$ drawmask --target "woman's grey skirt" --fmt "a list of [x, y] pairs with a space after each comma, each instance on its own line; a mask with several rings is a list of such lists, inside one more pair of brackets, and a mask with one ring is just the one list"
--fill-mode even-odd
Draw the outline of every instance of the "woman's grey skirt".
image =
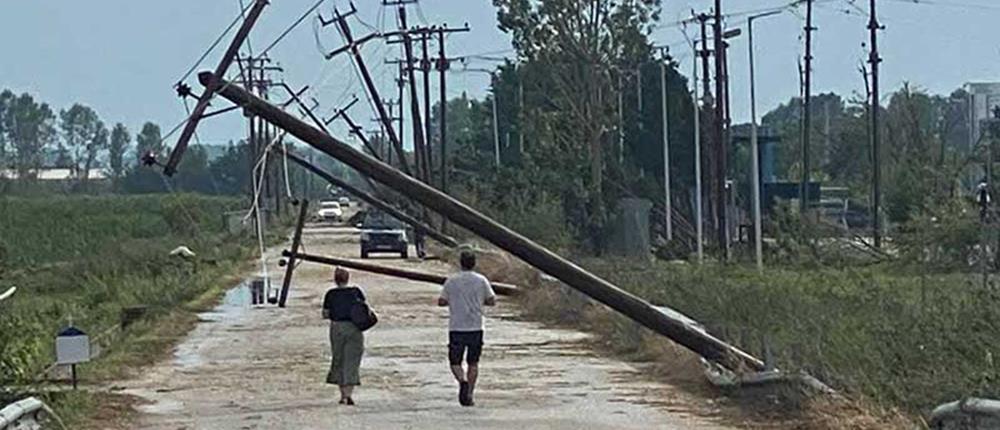
[[332, 356], [330, 368], [327, 377], [327, 383], [343, 386], [353, 386], [360, 385], [359, 369], [364, 351], [364, 334], [350, 321], [331, 321], [329, 335], [331, 344]]

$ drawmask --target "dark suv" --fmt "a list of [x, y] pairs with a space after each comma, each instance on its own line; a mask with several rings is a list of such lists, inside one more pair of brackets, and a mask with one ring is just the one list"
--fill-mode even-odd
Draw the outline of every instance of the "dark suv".
[[361, 230], [360, 240], [361, 258], [368, 258], [370, 253], [399, 253], [402, 258], [408, 258], [408, 242], [406, 229], [402, 223], [394, 218], [384, 213], [371, 211], [365, 215], [363, 222], [358, 226]]

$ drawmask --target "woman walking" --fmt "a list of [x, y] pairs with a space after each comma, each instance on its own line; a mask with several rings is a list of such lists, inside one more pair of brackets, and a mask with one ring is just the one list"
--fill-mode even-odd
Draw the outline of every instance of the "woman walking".
[[360, 288], [348, 284], [350, 277], [348, 270], [337, 267], [334, 274], [335, 287], [328, 290], [324, 298], [323, 307], [323, 317], [330, 320], [330, 328], [329, 332], [332, 354], [331, 366], [327, 376], [327, 383], [339, 385], [341, 395], [340, 404], [349, 405], [355, 405], [352, 395], [355, 386], [360, 385], [359, 369], [364, 350], [364, 337], [362, 331], [352, 322], [351, 311], [355, 304], [365, 301], [365, 296]]

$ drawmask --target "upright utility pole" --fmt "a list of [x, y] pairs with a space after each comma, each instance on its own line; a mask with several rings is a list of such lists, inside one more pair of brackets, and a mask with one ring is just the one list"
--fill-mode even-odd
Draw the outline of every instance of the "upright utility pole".
[[873, 167], [873, 209], [872, 214], [874, 246], [879, 249], [881, 245], [881, 166], [879, 130], [879, 114], [880, 106], [879, 83], [879, 65], [882, 60], [879, 55], [877, 41], [878, 31], [883, 28], [878, 22], [877, 17], [876, 0], [870, 0], [870, 19], [868, 27], [870, 31], [871, 47], [869, 60], [872, 75], [871, 86], [871, 107], [870, 111], [871, 123], [871, 129], [870, 136], [872, 149]]
[[[441, 192], [448, 195], [449, 170], [447, 140], [447, 93], [446, 80], [447, 72], [450, 67], [450, 59], [447, 58], [446, 53], [445, 38], [447, 33], [456, 32], [469, 31], [468, 25], [464, 28], [450, 29], [446, 27], [439, 27], [434, 29], [438, 36], [439, 58], [437, 64], [437, 70], [439, 71], [440, 119], [440, 156], [441, 170], [440, 174], [441, 186]], [[442, 231], [447, 233], [447, 217], [442, 217]]]
[[494, 144], [495, 165], [498, 169], [501, 165], [501, 161], [498, 122], [498, 103], [497, 99], [499, 94], [498, 87], [499, 81], [494, 73], [490, 72], [491, 79], [493, 88], [492, 103], [493, 136]]
[[517, 78], [518, 86], [518, 153], [519, 159], [522, 159], [524, 151], [524, 138], [525, 134], [524, 129], [524, 117], [525, 119], [524, 100], [523, 77], [520, 67], [515, 66], [515, 74]]
[[[414, 65], [414, 61], [412, 41], [407, 24], [405, 6], [401, 5], [398, 10], [402, 40], [405, 56], [405, 69], [409, 83], [409, 90], [412, 128], [413, 126], [414, 150], [418, 177], [426, 183], [430, 183], [430, 174], [429, 163], [426, 157], [424, 129], [421, 116]], [[400, 114], [402, 117], [402, 107], [400, 107]], [[404, 78], [401, 73], [400, 79]]]
[[811, 116], [811, 102], [812, 48], [812, 33], [815, 29], [812, 24], [813, 0], [806, 0], [805, 49], [803, 116], [801, 136], [802, 144], [802, 172], [800, 190], [800, 213], [805, 215], [809, 208], [809, 193], [811, 162], [810, 158]]
[[618, 155], [617, 153], [619, 167], [624, 164], [624, 139], [625, 135], [624, 126], [624, 106], [623, 95], [625, 90], [624, 85], [624, 70], [620, 70], [618, 80], [617, 108], [618, 122], [617, 126], [618, 130]]
[[673, 241], [672, 214], [671, 185], [670, 176], [669, 135], [669, 121], [667, 75], [668, 71], [667, 64], [668, 58], [664, 58], [660, 65], [661, 79], [661, 99], [662, 121], [663, 156], [664, 170], [665, 215], [665, 226], [666, 240]]
[[[702, 105], [710, 115], [713, 111], [713, 99], [711, 91], [711, 77], [709, 59], [713, 53], [708, 44], [707, 23], [710, 17], [706, 14], [702, 13], [697, 16], [700, 26], [702, 48], [700, 52], [702, 73]], [[715, 178], [710, 172], [708, 178], [708, 191], [698, 186], [699, 192], [698, 198], [709, 202], [710, 209], [714, 209], [710, 193], [714, 188]], [[697, 161], [698, 172], [702, 170], [702, 157], [698, 156]], [[712, 173], [711, 166], [713, 157], [708, 155], [709, 161], [705, 163]], [[704, 218], [699, 214], [699, 227], [703, 229]], [[711, 134], [706, 133], [709, 148], [711, 148]], [[699, 146], [702, 138], [699, 130], [696, 134]], [[698, 245], [703, 248], [704, 244], [704, 238], [700, 237]], [[703, 252], [699, 252], [699, 262], [703, 257]], [[703, 210], [703, 203], [699, 203], [699, 210]], [[711, 124], [711, 114], [706, 121]], [[696, 114], [700, 116], [700, 108], [696, 110]], [[698, 180], [705, 179], [699, 173]], [[714, 219], [714, 212], [710, 211], [710, 216]], [[696, 125], [701, 126], [700, 122], [696, 120]], [[693, 70], [697, 73], [697, 66]]]
[[[701, 164], [702, 166], [701, 149], [700, 105], [699, 100], [696, 84], [691, 87], [691, 93], [693, 105], [694, 139], [694, 165], [695, 187], [695, 209], [696, 245], [697, 258], [699, 265], [703, 263], [704, 258], [703, 247], [703, 223], [702, 178]], [[692, 61], [692, 82], [697, 83], [698, 79], [698, 65], [697, 61]], [[692, 49], [697, 58], [697, 41], [692, 42]], [[704, 37], [704, 29], [702, 32]]]
[[723, 40], [721, 0], [715, 0], [715, 14], [713, 26], [715, 61], [715, 111], [713, 128], [714, 134], [713, 138], [715, 147], [715, 192], [717, 227], [717, 238], [720, 251], [720, 259], [728, 260], [728, 238], [727, 215], [728, 206], [726, 196], [726, 161], [727, 145], [724, 139], [724, 127], [725, 109], [723, 100], [724, 88], [723, 50], [725, 49]]
[[431, 183], [434, 164], [431, 149], [432, 134], [431, 127], [431, 113], [432, 109], [430, 93], [431, 86], [430, 81], [431, 64], [429, 58], [429, 49], [428, 45], [430, 36], [426, 31], [421, 34], [422, 57], [420, 65], [423, 81], [423, 98], [425, 110], [425, 119], [424, 124], [425, 128], [424, 137], [425, 135], [424, 158], [426, 159], [428, 168], [426, 182]]
[[[404, 74], [402, 63], [397, 63], [398, 73], [398, 78], [396, 79], [398, 94], [398, 106], [399, 110], [396, 117], [399, 142], [401, 146], [405, 145], [405, 136], [403, 104], [406, 81]], [[420, 178], [420, 168], [419, 159], [415, 159], [416, 163], [417, 177]], [[393, 117], [392, 101], [388, 101], [389, 115]]]
[[439, 32], [439, 58], [437, 68], [439, 72], [440, 124], [439, 128], [440, 140], [439, 144], [440, 148], [441, 170], [441, 191], [448, 194], [448, 178], [449, 174], [447, 150], [447, 104], [446, 73], [450, 65], [446, 56], [445, 41], [445, 32]]

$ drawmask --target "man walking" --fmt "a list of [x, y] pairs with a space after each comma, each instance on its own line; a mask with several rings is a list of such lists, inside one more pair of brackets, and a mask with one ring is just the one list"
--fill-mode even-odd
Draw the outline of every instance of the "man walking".
[[[475, 272], [476, 256], [472, 251], [462, 251], [460, 255], [461, 271], [449, 277], [444, 285], [437, 305], [449, 307], [449, 361], [453, 375], [459, 383], [459, 403], [464, 406], [474, 406], [473, 394], [478, 376], [478, 365], [482, 350], [484, 325], [483, 320], [483, 306], [495, 306], [496, 297], [489, 282], [485, 276]], [[467, 373], [462, 367], [463, 355], [468, 365]]]

